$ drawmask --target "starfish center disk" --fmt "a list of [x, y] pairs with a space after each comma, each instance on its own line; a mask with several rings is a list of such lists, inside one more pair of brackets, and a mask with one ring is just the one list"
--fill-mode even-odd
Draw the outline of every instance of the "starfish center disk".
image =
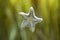
[[30, 16], [27, 20], [29, 20], [27, 21], [31, 23], [33, 20], [32, 16], [31, 18]]

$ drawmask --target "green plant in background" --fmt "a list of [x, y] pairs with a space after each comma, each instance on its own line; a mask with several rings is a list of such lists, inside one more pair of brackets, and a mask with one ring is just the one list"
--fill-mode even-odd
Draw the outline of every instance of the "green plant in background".
[[[60, 13], [59, 15], [60, 11], [59, 13], [60, 5], [59, 6], [60, 3], [58, 3], [58, 0], [0, 0], [0, 40], [60, 40], [59, 36], [60, 37], [59, 29], [60, 27]], [[29, 31], [29, 28], [24, 28], [26, 29], [22, 32], [20, 28], [20, 25], [22, 21], [22, 18], [18, 13], [22, 11], [23, 12], [24, 12], [28, 13], [30, 6], [34, 6], [32, 7], [36, 10], [35, 11], [36, 16], [41, 17], [45, 20], [44, 21], [40, 23], [36, 24], [35, 28], [36, 27], [35, 33], [34, 31], [33, 33]], [[25, 35], [26, 34], [28, 35]]]

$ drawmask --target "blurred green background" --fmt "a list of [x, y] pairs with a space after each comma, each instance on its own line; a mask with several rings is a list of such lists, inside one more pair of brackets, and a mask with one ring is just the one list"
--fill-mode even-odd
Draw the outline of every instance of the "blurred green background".
[[[0, 40], [60, 40], [60, 11], [59, 13], [60, 9], [60, 0], [0, 0]], [[35, 11], [36, 16], [44, 18], [42, 19], [44, 20], [40, 23], [36, 24], [36, 25], [35, 29], [36, 27], [35, 32], [32, 33], [29, 29], [30, 28], [25, 28], [25, 30], [23, 31], [20, 30], [20, 25], [23, 19], [22, 18], [18, 13], [22, 11], [26, 13], [28, 13], [29, 9], [32, 5], [33, 6]]]

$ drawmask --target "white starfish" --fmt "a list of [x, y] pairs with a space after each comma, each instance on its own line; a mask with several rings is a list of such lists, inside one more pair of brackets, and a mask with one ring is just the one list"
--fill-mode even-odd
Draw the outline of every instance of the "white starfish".
[[34, 32], [35, 28], [35, 24], [42, 21], [44, 19], [36, 17], [35, 14], [33, 7], [30, 7], [29, 13], [27, 14], [23, 12], [19, 12], [20, 16], [21, 14], [23, 18], [24, 19], [21, 25], [21, 29], [24, 29], [26, 26], [29, 27], [32, 32]]

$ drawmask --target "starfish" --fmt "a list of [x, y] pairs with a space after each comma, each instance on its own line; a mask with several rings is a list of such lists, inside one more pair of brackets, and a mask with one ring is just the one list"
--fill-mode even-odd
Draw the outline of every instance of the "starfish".
[[36, 31], [35, 30], [35, 24], [42, 21], [44, 19], [40, 18], [39, 19], [36, 15], [35, 17], [35, 13], [33, 7], [30, 7], [28, 14], [23, 12], [19, 12], [20, 16], [21, 15], [23, 19], [23, 21], [21, 25], [21, 29], [24, 29], [25, 27], [29, 27], [32, 32]]

